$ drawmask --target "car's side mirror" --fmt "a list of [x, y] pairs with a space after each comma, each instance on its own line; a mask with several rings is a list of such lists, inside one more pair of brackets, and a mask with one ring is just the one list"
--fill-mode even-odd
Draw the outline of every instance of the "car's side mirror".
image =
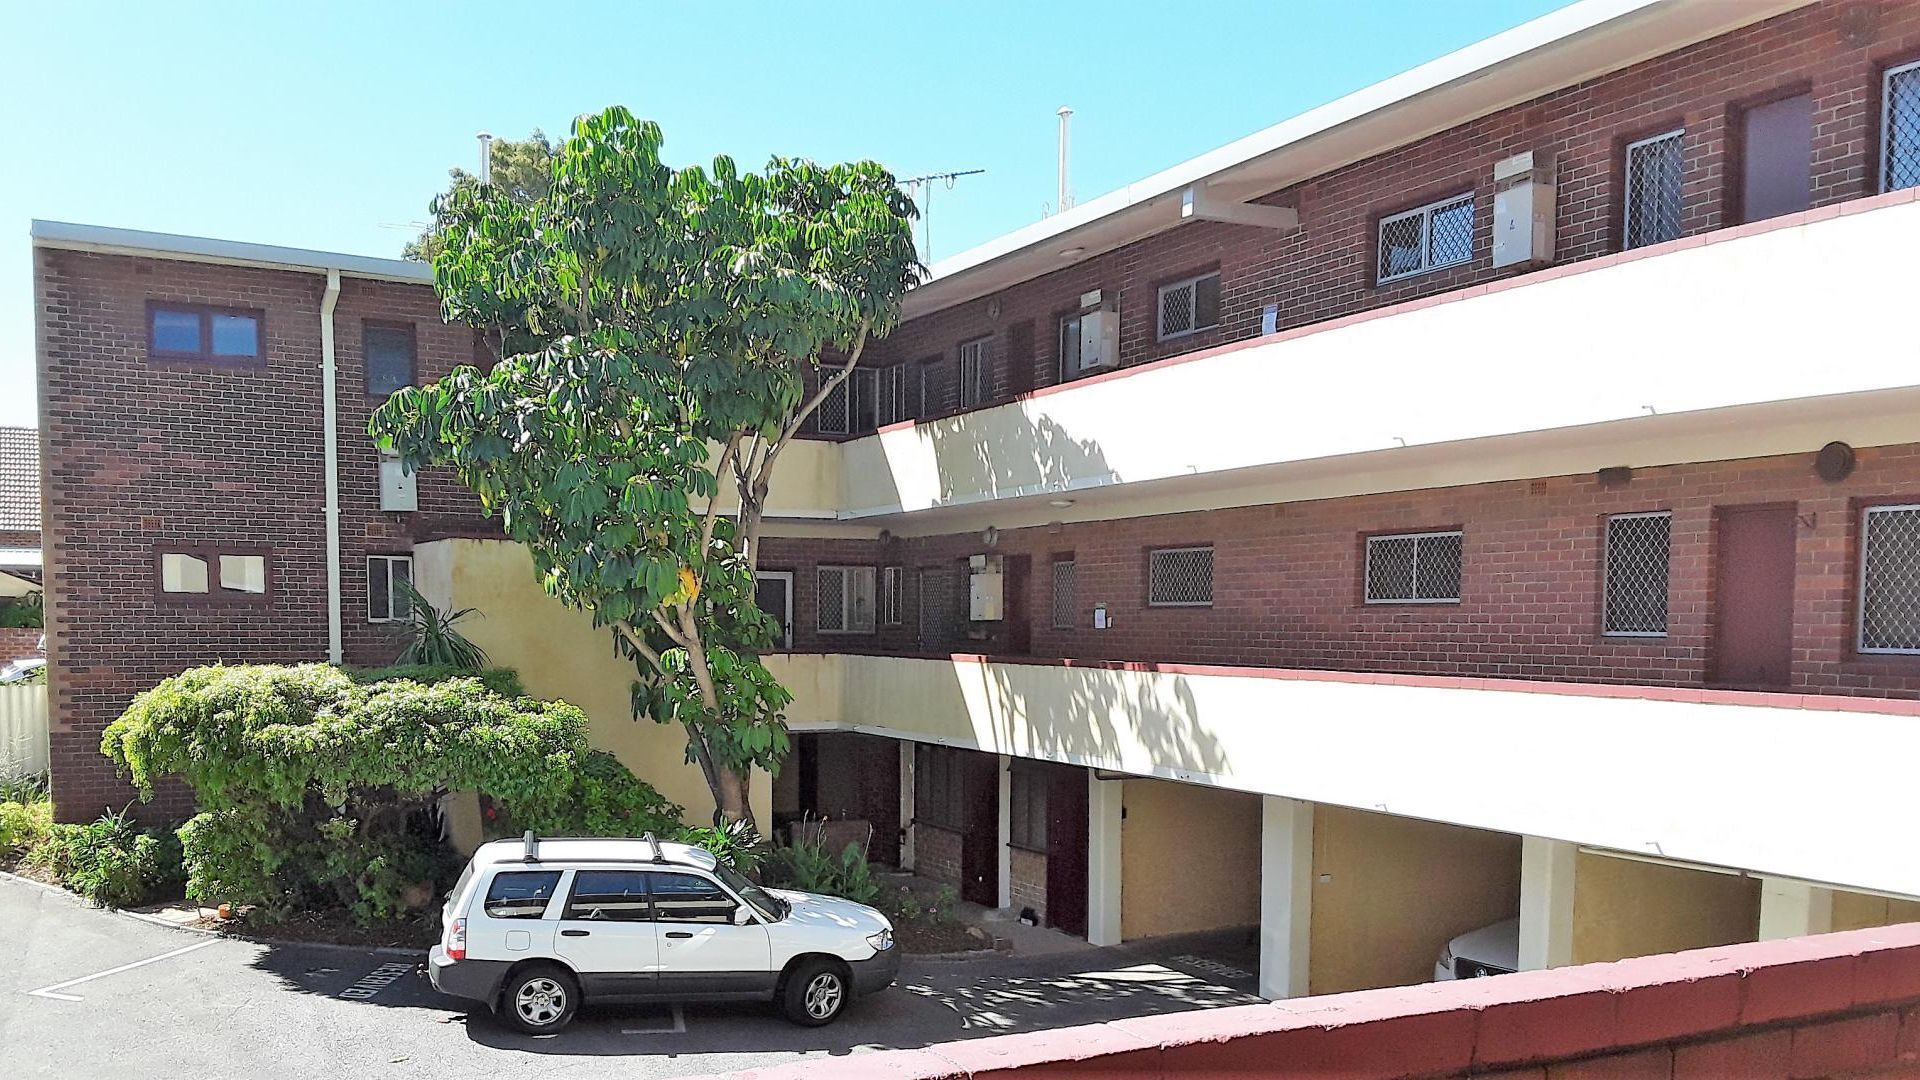
[[751, 924], [753, 920], [752, 914], [746, 906], [742, 905], [733, 909], [732, 923], [737, 926], [745, 926]]

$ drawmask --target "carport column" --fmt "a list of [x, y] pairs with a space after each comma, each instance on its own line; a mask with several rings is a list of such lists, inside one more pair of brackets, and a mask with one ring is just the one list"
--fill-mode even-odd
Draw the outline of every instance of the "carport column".
[[1572, 964], [1575, 871], [1579, 847], [1573, 843], [1534, 836], [1524, 836], [1521, 857], [1520, 907], [1518, 941], [1518, 963], [1521, 970], [1536, 970]]
[[998, 906], [1003, 909], [1012, 908], [1011, 827], [1011, 757], [1001, 754], [998, 759], [998, 879], [999, 883]]
[[900, 868], [911, 872], [915, 867], [915, 829], [913, 824], [915, 817], [915, 743], [902, 739], [899, 743], [900, 806], [899, 819], [901, 827]]
[[1124, 780], [1101, 780], [1096, 771], [1089, 768], [1088, 881], [1088, 915], [1087, 940], [1094, 945], [1117, 945], [1121, 942], [1122, 864], [1121, 836], [1123, 823], [1122, 798]]
[[1309, 991], [1309, 958], [1313, 872], [1313, 803], [1276, 796], [1262, 796], [1262, 829], [1259, 994], [1275, 1000], [1306, 995]]
[[1758, 938], [1763, 941], [1825, 933], [1832, 931], [1833, 892], [1829, 889], [1790, 879], [1762, 877]]

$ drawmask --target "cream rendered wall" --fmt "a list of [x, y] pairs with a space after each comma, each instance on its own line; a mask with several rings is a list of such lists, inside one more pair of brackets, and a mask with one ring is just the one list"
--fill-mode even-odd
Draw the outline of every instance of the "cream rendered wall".
[[[1920, 850], [1907, 835], [1909, 777], [1904, 763], [1920, 757], [1920, 726], [1909, 716], [1826, 710], [1816, 698], [1791, 708], [1474, 688], [1351, 682], [1312, 672], [1194, 673], [850, 655], [771, 657], [770, 668], [801, 696], [792, 712], [880, 734], [1356, 808], [1712, 865], [1744, 868], [1902, 895], [1920, 895]], [[1803, 793], [1801, 800], [1754, 800], [1755, 786], [1777, 785]], [[833, 703], [825, 708], [806, 701], [803, 686], [820, 686]], [[1499, 783], [1462, 783], [1462, 765]], [[1621, 776], [1635, 777], [1633, 798], [1621, 798]], [[1831, 814], [1806, 815], [1808, 804], [1831, 808]], [[1808, 741], [1810, 726], [1833, 737]]]
[[1259, 922], [1261, 800], [1256, 796], [1175, 782], [1142, 779], [1123, 781], [1121, 843], [1122, 882], [1121, 940], [1214, 929], [1257, 926]]
[[1580, 964], [1757, 940], [1761, 883], [1757, 878], [1656, 864], [1584, 852], [1578, 854], [1574, 880], [1573, 964]]
[[[1445, 443], [1633, 419], [1650, 433], [1687, 411], [1915, 385], [1919, 381], [1904, 351], [1884, 346], [1897, 338], [1910, 287], [1906, 252], [1920, 246], [1920, 203], [1905, 203], [1740, 236], [1721, 233], [1699, 246], [1598, 268], [1578, 268], [1516, 287], [1279, 338], [1267, 343], [843, 443], [841, 510], [856, 516], [963, 506], [990, 500], [1172, 480], [1191, 494], [1225, 472], [1406, 447], [1413, 458]], [[1711, 457], [1672, 457], [1673, 448], [1635, 439], [1602, 464], [1646, 465], [1762, 454], [1771, 426], [1741, 425], [1715, 433]], [[1550, 349], [1556, 370], [1606, 374], [1581, 381], [1578, 393], [1542, 393], [1539, 357]], [[1729, 379], [1720, 364], [1672, 362], [1674, 357], [1742, 356], [1740, 378]], [[1346, 463], [1338, 482], [1365, 486], [1371, 471]], [[1861, 313], [1850, 320], [1796, 318], [1810, 309]], [[1514, 476], [1546, 475], [1520, 459], [1501, 463]], [[1406, 476], [1403, 488], [1470, 481]], [[1805, 363], [1808, 356], [1846, 356], [1846, 364]], [[1391, 395], [1364, 392], [1379, 383], [1394, 387]], [[1882, 428], [1882, 441], [1895, 441], [1898, 425]], [[1631, 311], [1630, 327], [1609, 316]], [[1830, 438], [1875, 439], [1863, 432]], [[1149, 317], [1136, 308], [1122, 318]]]
[[1314, 818], [1309, 987], [1314, 995], [1430, 981], [1437, 956], [1452, 937], [1515, 916], [1519, 906], [1520, 837], [1338, 807], [1318, 806]]
[[[631, 663], [615, 656], [608, 631], [593, 628], [588, 614], [567, 608], [543, 592], [536, 579], [531, 558], [521, 545], [504, 541], [453, 539], [422, 544], [415, 548], [415, 571], [422, 593], [438, 606], [476, 607], [483, 616], [462, 624], [462, 632], [486, 650], [493, 663], [516, 669], [531, 695], [568, 701], [584, 710], [590, 719], [589, 738], [595, 747], [608, 750], [668, 799], [685, 807], [688, 823], [703, 824], [710, 820], [715, 804], [698, 768], [685, 760], [686, 737], [683, 729], [632, 718], [629, 693], [635, 673]], [[759, 771], [753, 776], [751, 801], [763, 827], [771, 820], [771, 778]]]
[[1833, 894], [1832, 917], [1832, 929], [1836, 931], [1875, 928], [1910, 922], [1920, 921], [1920, 901], [1903, 900], [1838, 890]]

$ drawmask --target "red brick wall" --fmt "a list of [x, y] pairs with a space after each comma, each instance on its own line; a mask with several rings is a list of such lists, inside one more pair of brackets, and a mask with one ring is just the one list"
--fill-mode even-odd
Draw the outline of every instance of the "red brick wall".
[[[1814, 5], [1504, 110], [1277, 192], [1260, 201], [1299, 208], [1303, 228], [1291, 233], [1213, 222], [1190, 223], [998, 293], [910, 321], [872, 349], [874, 364], [934, 359], [927, 387], [928, 416], [956, 408], [953, 371], [957, 344], [984, 335], [994, 336], [996, 398], [1058, 381], [1057, 319], [1097, 288], [1122, 311], [1121, 363], [1128, 366], [1258, 335], [1264, 305], [1277, 304], [1281, 330], [1526, 272], [1491, 268], [1492, 167], [1497, 160], [1529, 150], [1558, 160], [1556, 260], [1563, 264], [1608, 253], [1620, 247], [1620, 147], [1629, 140], [1685, 126], [1685, 235], [1727, 227], [1739, 152], [1734, 139], [1740, 107], [1758, 97], [1811, 87], [1815, 129], [1812, 206], [1824, 205], [1877, 192], [1880, 71], [1920, 56], [1920, 4], [1909, 0]], [[1469, 263], [1377, 287], [1372, 262], [1378, 218], [1470, 189], [1476, 194], [1474, 257]], [[1213, 268], [1221, 272], [1222, 308], [1219, 328], [1164, 343], [1155, 342], [1156, 286]], [[1034, 328], [1030, 355], [1010, 357], [1018, 326]]]
[[[1791, 503], [1798, 515], [1792, 688], [1800, 691], [1891, 696], [1920, 696], [1920, 656], [1863, 656], [1853, 652], [1860, 506], [1879, 501], [1920, 501], [1920, 445], [1861, 449], [1853, 476], [1831, 484], [1814, 475], [1812, 453], [1638, 470], [1625, 485], [1604, 486], [1588, 475], [1003, 531], [993, 552], [1032, 560], [1027, 589], [1033, 655], [1114, 660], [1165, 661], [1694, 686], [1706, 681], [1713, 630], [1714, 511], [1718, 507]], [[1647, 510], [1673, 511], [1669, 631], [1665, 638], [1611, 638], [1600, 634], [1603, 536], [1606, 515]], [[1369, 605], [1362, 602], [1364, 534], [1456, 528], [1465, 531], [1462, 600], [1459, 604]], [[1154, 547], [1213, 544], [1215, 550], [1214, 604], [1204, 608], [1154, 608], [1145, 606], [1147, 551]], [[854, 651], [998, 651], [958, 638], [923, 643], [917, 634], [918, 595], [910, 572], [905, 625], [866, 636], [826, 638], [812, 632], [812, 608], [800, 602], [796, 626], [799, 648]], [[797, 590], [811, 590], [809, 561], [830, 550], [834, 559], [876, 562], [879, 545], [833, 542], [768, 539], [765, 559], [799, 569]], [[985, 551], [976, 533], [894, 541], [887, 559], [908, 566], [958, 567], [967, 554]], [[1076, 628], [1055, 631], [1049, 617], [1050, 560], [1072, 552], [1077, 566]], [[1091, 608], [1107, 603], [1113, 628], [1092, 630]]]
[[[190, 666], [211, 662], [283, 662], [325, 660], [327, 641], [319, 311], [324, 279], [312, 274], [44, 250], [35, 252], [43, 419], [51, 452], [45, 467], [46, 545], [53, 716], [51, 743], [56, 811], [64, 819], [89, 818], [134, 797], [98, 752], [99, 733], [138, 692]], [[471, 335], [441, 326], [430, 288], [347, 280], [337, 308], [343, 618], [348, 662], [383, 663], [392, 651], [366, 624], [364, 557], [368, 551], [405, 551], [413, 534], [477, 512], [469, 496], [443, 476], [422, 476], [419, 514], [388, 516], [377, 511], [377, 454], [364, 431], [370, 404], [362, 393], [360, 320], [368, 316], [411, 321], [418, 333], [419, 374], [429, 379], [472, 357]], [[148, 363], [144, 306], [155, 299], [264, 309], [264, 368], [210, 368]], [[156, 541], [269, 547], [270, 602], [256, 606], [187, 604], [159, 598], [152, 563]], [[191, 811], [184, 791], [168, 790], [145, 813], [176, 818]]]
[[0, 627], [0, 667], [15, 659], [41, 655], [38, 643], [44, 632], [41, 628], [26, 628]]
[[958, 889], [963, 885], [962, 862], [962, 833], [941, 827], [921, 823], [914, 825], [914, 872], [917, 876]]
[[[1482, 1076], [1518, 1080], [1733, 1080], [1879, 1076], [1911, 1078], [1920, 1073], [1920, 923], [1882, 929], [1722, 947], [1572, 968], [1168, 1014], [885, 1052], [861, 1062], [861, 1074], [909, 1080], [1002, 1080], [1016, 1076], [1257, 1076], [1342, 1077], [1361, 1080]], [[821, 1060], [778, 1069], [784, 1080], [845, 1076], [846, 1062]], [[744, 1080], [765, 1071], [723, 1074]]]
[[1026, 908], [1033, 908], [1038, 918], [1038, 925], [1046, 925], [1047, 900], [1046, 887], [1047, 856], [1043, 853], [1014, 847], [1010, 852], [1010, 885], [1011, 907], [1016, 914]]

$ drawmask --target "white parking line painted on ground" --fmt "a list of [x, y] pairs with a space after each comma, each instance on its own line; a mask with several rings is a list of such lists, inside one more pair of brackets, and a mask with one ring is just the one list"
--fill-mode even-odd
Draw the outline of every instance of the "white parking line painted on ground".
[[155, 956], [48, 986], [25, 992], [31, 996], [75, 1002], [82, 1001], [82, 997], [56, 992], [78, 985], [183, 955], [217, 943], [217, 939], [209, 939]]
[[668, 1026], [645, 1028], [623, 1028], [621, 1033], [625, 1035], [672, 1034], [682, 1034], [686, 1033], [684, 1014], [680, 1005], [676, 1004], [671, 1007], [671, 1022]]

